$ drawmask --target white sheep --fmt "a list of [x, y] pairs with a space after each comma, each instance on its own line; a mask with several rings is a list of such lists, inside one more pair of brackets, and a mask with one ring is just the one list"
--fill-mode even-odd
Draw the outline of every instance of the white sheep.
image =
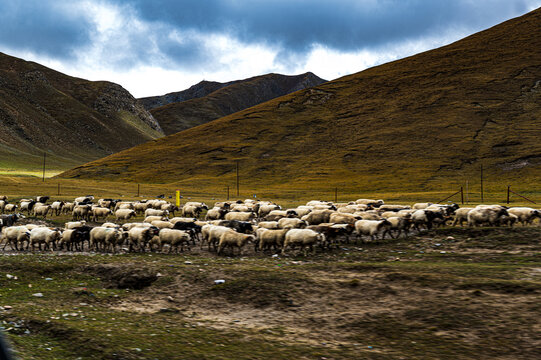
[[44, 205], [40, 203], [40, 205], [36, 204], [33, 209], [33, 212], [34, 216], [43, 216], [44, 220], [51, 208], [51, 206], [49, 205]]
[[168, 216], [169, 212], [166, 210], [146, 209], [144, 215], [145, 217], [152, 216]]
[[296, 218], [283, 218], [279, 220], [278, 221], [279, 228], [285, 229], [286, 228], [304, 228], [308, 225], [307, 224], [306, 222], [300, 219]]
[[512, 207], [508, 209], [507, 208], [508, 213], [517, 216], [518, 220], [519, 221], [524, 225], [531, 224], [537, 218], [541, 218], [541, 211], [539, 210], [527, 207]]
[[24, 247], [24, 242], [29, 242], [30, 238], [30, 233], [29, 229], [25, 226], [13, 226], [7, 227], [2, 229], [2, 236], [5, 238], [6, 242], [3, 248], [3, 251], [9, 243], [12, 249], [19, 250], [19, 244], [21, 245], [21, 249], [25, 248]]
[[310, 250], [315, 251], [313, 245], [315, 245], [319, 242], [324, 243], [326, 239], [324, 235], [309, 229], [291, 229], [286, 233], [284, 242], [281, 253], [285, 256], [285, 252], [288, 247], [294, 247], [299, 246], [301, 251], [305, 251], [304, 250], [307, 245], [310, 249]]
[[358, 220], [355, 224], [355, 229], [359, 238], [363, 235], [370, 236], [371, 241], [378, 240], [378, 234], [382, 234], [381, 238], [384, 239], [385, 235], [391, 227], [391, 223], [387, 220], [366, 220]]
[[91, 211], [93, 217], [93, 221], [95, 222], [99, 220], [101, 217], [105, 221], [109, 215], [112, 215], [112, 210], [108, 208], [100, 207], [93, 207]]
[[485, 225], [496, 226], [500, 224], [500, 219], [504, 216], [508, 216], [509, 214], [505, 208], [499, 205], [480, 205], [469, 211], [468, 215], [468, 226], [472, 227], [476, 227], [480, 225]]
[[184, 245], [186, 244], [189, 250], [189, 243], [191, 239], [189, 232], [174, 229], [162, 228], [159, 233], [159, 238], [160, 246], [163, 251], [163, 246], [168, 243], [169, 247], [169, 254], [174, 246], [178, 252], [180, 246], [180, 251], [184, 251]]
[[115, 211], [115, 216], [117, 221], [122, 220], [128, 220], [131, 218], [136, 216], [136, 212], [134, 210], [130, 209], [119, 209]]
[[259, 250], [264, 250], [269, 248], [272, 246], [275, 250], [282, 247], [284, 242], [286, 233], [290, 230], [289, 228], [279, 229], [272, 229], [260, 228], [256, 231]]
[[468, 213], [474, 208], [467, 207], [463, 207], [463, 208], [458, 209], [455, 213], [454, 219], [452, 223], [452, 226], [456, 226], [457, 224], [461, 226], [462, 226], [464, 222], [467, 222], [468, 217]]
[[228, 247], [231, 248], [232, 255], [235, 247], [239, 249], [239, 255], [241, 255], [243, 247], [249, 242], [254, 242], [255, 240], [254, 235], [239, 233], [231, 229], [226, 230], [228, 231], [224, 231], [220, 237], [217, 254], [220, 254], [224, 248]]
[[[31, 230], [30, 233], [29, 245], [31, 245], [33, 251], [36, 244], [41, 252], [41, 245], [44, 244], [46, 249], [51, 249], [52, 252], [56, 247], [56, 243], [61, 237], [61, 233], [56, 229], [45, 227], [39, 227]], [[28, 250], [28, 244], [27, 247]]]
[[83, 221], [78, 221], [66, 222], [64, 227], [66, 228], [64, 229], [74, 229], [86, 225], [86, 221], [82, 220]]
[[168, 221], [156, 220], [155, 220], [151, 222], [152, 227], [153, 226], [155, 226], [159, 229], [167, 229], [165, 228], [172, 229], [174, 225], [174, 224]]
[[254, 219], [255, 219], [255, 214], [252, 212], [228, 212], [224, 217], [225, 220], [250, 221]]
[[258, 223], [258, 227], [260, 228], [273, 229], [279, 229], [279, 225], [278, 221], [263, 221]]

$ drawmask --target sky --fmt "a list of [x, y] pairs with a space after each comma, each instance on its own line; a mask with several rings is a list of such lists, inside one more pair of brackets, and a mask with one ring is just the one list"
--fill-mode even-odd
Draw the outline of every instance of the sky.
[[292, 75], [310, 71], [329, 81], [374, 66], [444, 45], [540, 7], [541, 0], [191, 0], [0, 0], [0, 52], [37, 62], [67, 74], [91, 80], [106, 80], [119, 83], [137, 97], [152, 96], [185, 89], [203, 80], [226, 82], [273, 72]]

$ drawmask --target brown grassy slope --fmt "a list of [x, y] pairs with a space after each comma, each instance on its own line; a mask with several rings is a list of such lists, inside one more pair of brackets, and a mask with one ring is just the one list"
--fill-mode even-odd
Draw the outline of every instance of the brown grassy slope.
[[537, 10], [447, 46], [360, 72], [319, 86], [282, 97], [186, 131], [153, 141], [65, 172], [62, 176], [156, 182], [195, 181], [199, 183], [222, 184], [234, 177], [234, 160], [241, 160], [242, 184], [283, 184], [309, 186], [316, 184], [353, 186], [359, 189], [421, 189], [438, 188], [444, 184], [477, 178], [480, 165], [484, 165], [486, 175], [493, 181], [519, 183], [531, 188], [539, 187], [541, 152], [540, 132], [541, 118], [541, 44], [541, 11]]
[[151, 110], [152, 115], [159, 121], [164, 131], [168, 135], [200, 125], [230, 114], [237, 112], [272, 99], [281, 96], [300, 90], [319, 85], [326, 81], [311, 73], [306, 73], [299, 75], [291, 76], [276, 74], [269, 74], [255, 77], [230, 83], [204, 96], [191, 99], [185, 101], [172, 103], [168, 105], [156, 108]]
[[0, 165], [4, 168], [19, 168], [32, 169], [40, 166], [44, 150], [49, 154], [48, 166], [65, 169], [137, 145], [162, 135], [160, 127], [152, 117], [127, 91], [117, 84], [102, 81], [94, 82], [68, 76], [35, 63], [26, 61], [0, 53], [0, 130], [3, 135], [0, 139]]

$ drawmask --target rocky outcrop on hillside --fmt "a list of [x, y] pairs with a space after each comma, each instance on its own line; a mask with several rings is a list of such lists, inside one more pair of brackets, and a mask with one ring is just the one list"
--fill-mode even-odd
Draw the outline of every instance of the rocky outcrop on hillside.
[[93, 109], [109, 117], [114, 116], [120, 111], [125, 111], [135, 116], [144, 122], [151, 128], [162, 133], [162, 130], [159, 124], [153, 116], [145, 109], [143, 105], [136, 100], [128, 91], [118, 84], [111, 83], [103, 89], [96, 99], [93, 105]]

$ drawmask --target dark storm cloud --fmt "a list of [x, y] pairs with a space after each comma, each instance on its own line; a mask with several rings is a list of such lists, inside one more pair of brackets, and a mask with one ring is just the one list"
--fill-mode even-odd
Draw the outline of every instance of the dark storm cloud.
[[532, 1], [522, 0], [381, 0], [274, 0], [270, 1], [254, 0], [245, 1], [235, 0], [201, 0], [197, 1], [185, 0], [118, 0], [122, 3], [130, 5], [137, 11], [140, 17], [149, 21], [167, 23], [174, 27], [193, 29], [202, 32], [226, 33], [246, 43], [267, 43], [281, 46], [287, 51], [302, 53], [308, 50], [313, 44], [320, 44], [337, 50], [346, 51], [378, 47], [382, 45], [420, 38], [427, 35], [434, 35], [455, 28], [479, 30], [525, 12]]
[[81, 14], [69, 13], [57, 6], [59, 2], [34, 0], [0, 0], [0, 44], [11, 49], [26, 51], [31, 51], [35, 53], [61, 59], [67, 59], [73, 57], [77, 48], [90, 42], [90, 34], [92, 30], [92, 24]]
[[[85, 1], [37, 0], [0, 0], [0, 48], [25, 50], [63, 60], [79, 55], [90, 45], [100, 47], [99, 61], [115, 68], [133, 68], [143, 64], [169, 68], [196, 69], [219, 64], [216, 56], [203, 39], [210, 34], [223, 34], [243, 44], [259, 44], [272, 46], [277, 52], [276, 61], [282, 64], [295, 62], [308, 54], [315, 44], [342, 52], [361, 50], [372, 50], [412, 40], [421, 40], [427, 36], [436, 37], [449, 32], [471, 33], [524, 13], [534, 3], [541, 4], [541, 0], [282, 0], [89, 0]], [[88, 4], [116, 7], [127, 24], [118, 34], [103, 36], [96, 27], [95, 15], [85, 11]]]

